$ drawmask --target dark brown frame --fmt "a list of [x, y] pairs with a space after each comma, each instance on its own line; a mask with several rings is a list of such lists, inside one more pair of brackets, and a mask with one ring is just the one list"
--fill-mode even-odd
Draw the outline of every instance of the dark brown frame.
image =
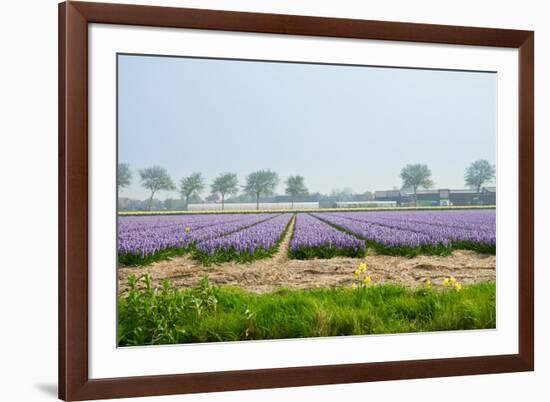
[[[405, 23], [252, 13], [129, 5], [75, 2], [59, 4], [59, 398], [66, 400], [77, 400], [174, 394], [389, 380], [527, 371], [534, 370], [534, 103], [534, 32], [528, 31]], [[99, 379], [88, 379], [88, 368], [88, 23], [99, 23], [317, 36], [519, 48], [519, 262], [519, 354], [507, 355], [285, 368], [205, 373]]]

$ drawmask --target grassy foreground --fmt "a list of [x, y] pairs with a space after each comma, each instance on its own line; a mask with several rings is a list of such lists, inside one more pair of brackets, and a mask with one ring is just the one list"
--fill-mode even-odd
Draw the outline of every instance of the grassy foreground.
[[381, 334], [428, 331], [496, 328], [495, 283], [489, 283], [466, 286], [459, 291], [445, 288], [432, 288], [410, 289], [393, 285], [378, 285], [354, 289], [349, 288], [298, 290], [281, 290], [273, 293], [255, 294], [236, 288], [211, 286], [206, 276], [197, 288], [182, 290], [173, 289], [166, 281], [161, 289], [154, 289], [148, 275], [138, 279], [134, 277], [130, 279], [130, 290], [127, 295], [119, 298], [119, 346], [252, 340], [296, 338], [349, 335]]

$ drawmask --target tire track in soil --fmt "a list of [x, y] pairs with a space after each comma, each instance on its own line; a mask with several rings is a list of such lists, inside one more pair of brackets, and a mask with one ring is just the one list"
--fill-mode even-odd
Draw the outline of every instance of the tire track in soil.
[[284, 280], [284, 276], [279, 268], [279, 264], [283, 264], [290, 259], [288, 253], [290, 247], [290, 243], [292, 236], [294, 232], [294, 228], [296, 220], [296, 214], [294, 214], [290, 221], [286, 231], [283, 238], [279, 244], [278, 249], [275, 255], [271, 259], [271, 264], [264, 268], [271, 274], [267, 277], [272, 281], [279, 281]]
[[284, 237], [279, 244], [278, 252], [271, 258], [276, 262], [283, 262], [289, 259], [288, 254], [291, 239], [294, 232], [294, 228], [296, 220], [296, 214], [294, 214], [285, 233]]

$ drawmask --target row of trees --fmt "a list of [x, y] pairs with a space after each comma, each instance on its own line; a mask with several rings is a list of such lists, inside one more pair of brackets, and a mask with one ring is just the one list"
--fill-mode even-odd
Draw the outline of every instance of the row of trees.
[[[415, 206], [417, 204], [417, 192], [419, 188], [431, 188], [434, 184], [430, 168], [424, 164], [408, 164], [401, 170], [402, 188], [413, 190]], [[496, 173], [495, 165], [490, 164], [487, 160], [481, 159], [470, 164], [465, 170], [464, 180], [467, 186], [475, 189], [478, 194], [484, 184], [491, 182], [495, 179]]]
[[[277, 173], [268, 169], [250, 173], [246, 178], [245, 184], [240, 186], [236, 173], [222, 173], [215, 178], [210, 185], [211, 195], [206, 199], [215, 201], [221, 196], [222, 210], [227, 196], [237, 194], [241, 189], [246, 194], [254, 197], [256, 202], [256, 208], [259, 209], [260, 197], [273, 195], [276, 188], [280, 181]], [[139, 171], [140, 179], [142, 186], [150, 191], [148, 210], [152, 207], [154, 196], [160, 191], [168, 191], [179, 190], [187, 208], [190, 199], [199, 196], [207, 187], [206, 181], [200, 172], [193, 173], [189, 176], [182, 178], [177, 189], [166, 169], [158, 166], [153, 166]], [[424, 164], [409, 164], [401, 169], [402, 188], [413, 190], [415, 206], [417, 202], [417, 191], [421, 188], [431, 188], [434, 184], [430, 168]], [[466, 185], [480, 192], [482, 186], [495, 179], [495, 167], [486, 160], [481, 159], [472, 163], [466, 168], [464, 177]], [[285, 181], [285, 193], [291, 197], [293, 207], [295, 198], [309, 194], [305, 184], [303, 175], [289, 176]], [[129, 186], [132, 180], [132, 172], [128, 164], [123, 163], [118, 165], [118, 186], [119, 190]]]
[[[250, 173], [246, 178], [245, 186], [239, 186], [238, 176], [234, 173], [223, 173], [217, 176], [210, 185], [211, 194], [220, 196], [223, 210], [226, 196], [238, 193], [240, 189], [247, 194], [254, 196], [256, 201], [256, 208], [259, 209], [259, 201], [261, 196], [273, 195], [276, 188], [280, 181], [277, 173], [267, 169]], [[154, 196], [158, 191], [174, 191], [176, 187], [166, 169], [157, 166], [139, 170], [140, 179], [142, 186], [150, 191], [148, 208], [150, 211]], [[206, 181], [200, 172], [196, 172], [181, 179], [178, 189], [188, 208], [190, 198], [199, 196], [206, 189]], [[285, 193], [291, 196], [293, 206], [296, 197], [307, 195], [308, 191], [305, 185], [303, 176], [295, 175], [287, 178], [285, 182]], [[132, 174], [129, 165], [124, 163], [118, 165], [118, 189], [123, 189], [131, 184]]]

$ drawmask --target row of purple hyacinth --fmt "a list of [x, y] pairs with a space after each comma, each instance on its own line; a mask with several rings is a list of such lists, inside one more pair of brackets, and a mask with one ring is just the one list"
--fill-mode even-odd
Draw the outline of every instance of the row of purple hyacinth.
[[371, 222], [386, 224], [397, 221], [412, 224], [426, 224], [451, 228], [478, 230], [495, 230], [495, 221], [496, 217], [495, 210], [458, 210], [456, 211], [402, 211], [398, 213], [394, 212], [380, 212], [370, 213], [358, 212], [349, 214], [350, 217], [360, 217]]
[[119, 218], [118, 245], [118, 255], [134, 254], [142, 257], [149, 256], [164, 250], [174, 248], [181, 249], [200, 242], [228, 234], [256, 224], [274, 217], [274, 214], [230, 214], [232, 215], [175, 216], [151, 217], [129, 217]]
[[218, 252], [224, 251], [227, 252], [233, 252], [238, 255], [241, 254], [248, 254], [253, 255], [260, 250], [265, 251], [269, 251], [274, 248], [284, 232], [292, 217], [292, 214], [283, 214], [267, 220], [243, 230], [235, 232], [229, 235], [210, 239], [201, 242], [196, 245], [197, 250], [211, 256]]
[[140, 232], [145, 228], [149, 230], [153, 230], [172, 227], [185, 228], [187, 227], [191, 230], [223, 223], [235, 221], [242, 219], [243, 214], [218, 215], [198, 215], [178, 215], [144, 216], [136, 216], [120, 217], [118, 222], [119, 232], [126, 233], [136, 231]]
[[[299, 249], [351, 250], [362, 251], [365, 247], [364, 241], [329, 226], [334, 225], [361, 238], [369, 240], [386, 247], [450, 246], [454, 243], [465, 242], [493, 246], [496, 242], [496, 216], [494, 210], [477, 211], [451, 211], [369, 212], [315, 213], [311, 215], [300, 213], [296, 215], [296, 224], [290, 247], [291, 253]], [[154, 216], [142, 217], [124, 217], [119, 219], [118, 246], [119, 255], [150, 256], [166, 249], [184, 249], [195, 244], [201, 252], [212, 254], [219, 250], [232, 250], [236, 252], [253, 254], [257, 250], [270, 250], [280, 238], [293, 215], [251, 214], [223, 215]]]
[[336, 229], [314, 217], [307, 214], [297, 214], [293, 237], [290, 243], [290, 248], [291, 254], [296, 254], [298, 251], [306, 249], [325, 249], [326, 254], [332, 254], [336, 255], [345, 250], [352, 254], [363, 254], [365, 250], [365, 242]]
[[467, 242], [484, 245], [492, 246], [496, 244], [495, 210], [484, 210], [482, 211], [461, 211], [427, 212], [420, 211], [408, 212], [404, 216], [402, 212], [378, 213], [374, 212], [362, 213], [358, 212], [317, 214], [313, 215], [360, 237], [377, 243], [386, 247], [408, 247], [435, 246], [439, 245], [448, 246], [454, 243]]

